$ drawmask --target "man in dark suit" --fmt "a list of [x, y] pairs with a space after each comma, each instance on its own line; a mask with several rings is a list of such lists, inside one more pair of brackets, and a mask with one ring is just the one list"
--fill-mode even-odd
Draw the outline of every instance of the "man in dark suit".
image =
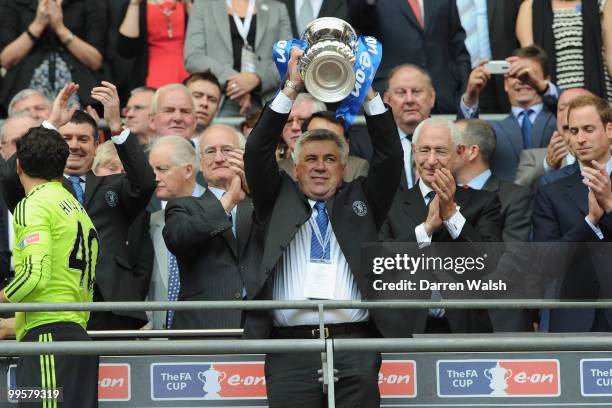
[[457, 104], [466, 86], [470, 68], [470, 57], [465, 46], [465, 32], [462, 27], [454, 0], [349, 0], [349, 18], [351, 23], [361, 34], [374, 36], [384, 44], [384, 55], [373, 86], [380, 92], [384, 91], [385, 83], [392, 69], [399, 65], [409, 63], [420, 66], [431, 75], [437, 96], [434, 113], [456, 113]]
[[458, 184], [474, 189], [494, 192], [498, 195], [501, 205], [502, 238], [503, 242], [528, 242], [531, 224], [532, 200], [532, 194], [529, 189], [497, 178], [490, 168], [490, 160], [496, 147], [496, 136], [491, 126], [485, 121], [479, 119], [459, 120], [456, 125], [461, 135], [462, 142], [465, 146], [465, 150], [459, 157], [453, 171], [454, 176]]
[[[155, 188], [154, 176], [138, 143], [137, 138], [131, 136], [129, 129], [122, 129], [119, 111], [119, 99], [115, 86], [104, 81], [101, 86], [93, 88], [92, 97], [104, 105], [104, 116], [113, 134], [113, 139], [126, 173], [99, 177], [90, 170], [98, 143], [98, 125], [87, 113], [76, 110], [76, 106], [68, 107], [68, 99], [79, 87], [73, 83], [66, 85], [55, 100], [49, 119], [42, 124], [46, 127], [57, 129], [69, 145], [70, 155], [67, 161], [64, 185], [71, 190], [84, 207], [93, 221], [100, 238], [99, 258], [94, 289], [94, 301], [143, 301], [142, 284], [148, 284], [149, 277], [135, 276], [129, 260], [129, 249], [127, 244], [128, 228], [133, 219], [144, 210]], [[145, 312], [93, 312], [90, 316], [88, 328], [94, 330], [123, 329], [138, 329], [146, 323]], [[15, 167], [13, 157], [5, 168], [3, 184], [9, 188], [11, 193], [4, 196], [8, 206], [11, 210], [23, 195], [23, 190], [19, 184], [15, 184]]]
[[[608, 282], [609, 268], [599, 269], [594, 266], [594, 261], [590, 252], [594, 247], [579, 243], [608, 241], [612, 239], [611, 221], [612, 203], [612, 192], [610, 186], [610, 173], [612, 169], [612, 160], [610, 152], [610, 143], [612, 139], [612, 111], [606, 102], [595, 96], [582, 96], [571, 101], [568, 110], [568, 121], [570, 136], [570, 146], [581, 165], [581, 170], [541, 187], [536, 194], [533, 215], [533, 240], [539, 242], [572, 242], [571, 255], [561, 254], [568, 257], [567, 266], [561, 270], [555, 292], [560, 299], [587, 299], [608, 298], [612, 288], [603, 283]], [[543, 330], [558, 332], [609, 331], [612, 324], [612, 314], [610, 310], [565, 310], [555, 309], [550, 311], [549, 322], [543, 322]], [[546, 258], [545, 263], [555, 260]]]
[[[493, 192], [458, 188], [451, 172], [458, 158], [465, 150], [460, 134], [453, 123], [447, 120], [430, 118], [422, 122], [415, 131], [412, 146], [417, 170], [420, 177], [418, 183], [410, 190], [399, 190], [394, 199], [382, 234], [385, 239], [403, 242], [417, 242], [420, 247], [425, 247], [434, 242], [496, 242], [501, 240], [501, 224], [500, 215], [501, 207], [498, 196]], [[411, 323], [415, 332], [479, 332], [491, 330], [487, 314], [479, 311], [448, 310], [444, 312], [432, 311], [414, 311]]]
[[[477, 190], [490, 191], [497, 194], [501, 204], [501, 214], [502, 238], [504, 242], [528, 242], [531, 225], [532, 202], [533, 196], [531, 189], [498, 179], [490, 169], [490, 160], [496, 145], [496, 137], [491, 125], [481, 119], [459, 120], [456, 125], [460, 132], [462, 141], [465, 146], [465, 150], [459, 157], [453, 172], [458, 184]], [[526, 311], [516, 310], [503, 310], [488, 310], [494, 331], [532, 331], [532, 314]]]
[[[516, 50], [508, 60], [511, 64], [510, 70], [505, 76], [505, 90], [512, 106], [512, 114], [502, 121], [491, 121], [497, 140], [497, 148], [491, 160], [491, 169], [502, 180], [513, 181], [517, 170], [520, 155], [523, 150], [535, 147], [546, 147], [556, 127], [555, 114], [558, 91], [555, 85], [548, 81], [550, 77], [547, 71], [547, 58], [542, 49], [536, 46], [530, 46]], [[483, 88], [491, 78], [491, 73], [484, 68], [483, 62], [474, 69], [470, 75], [466, 92], [461, 99], [458, 118], [478, 118], [479, 96]], [[528, 121], [523, 120], [527, 117]]]
[[291, 22], [292, 31], [294, 38], [298, 38], [302, 35], [307, 24], [314, 19], [324, 17], [335, 17], [344, 20], [348, 20], [348, 10], [345, 0], [321, 0], [317, 1], [309, 0], [280, 0], [287, 8]]
[[[297, 184], [283, 172], [279, 172], [275, 157], [275, 150], [292, 104], [303, 84], [296, 65], [302, 51], [293, 48], [289, 64], [289, 80], [271, 104], [265, 108], [259, 121], [248, 138], [245, 154], [245, 169], [257, 218], [264, 232], [264, 251], [260, 268], [256, 272], [250, 271], [245, 282], [249, 299], [299, 300], [304, 299], [359, 299], [369, 291], [368, 273], [361, 266], [361, 243], [375, 241], [400, 180], [402, 156], [398, 137], [391, 113], [383, 104], [381, 98], [370, 89], [364, 106], [368, 128], [373, 136], [374, 154], [367, 177], [346, 184], [342, 181], [348, 150], [345, 140], [329, 130], [315, 129], [302, 135], [295, 147]], [[318, 312], [308, 310], [275, 310], [248, 313], [245, 328], [246, 337], [282, 339], [332, 337], [371, 337], [380, 334], [391, 337], [404, 337], [410, 335], [403, 324], [405, 313], [391, 310], [329, 310], [324, 313], [325, 332], [319, 333]], [[289, 400], [294, 407], [326, 407], [321, 383], [317, 379], [321, 363], [319, 353], [281, 354], [266, 355], [266, 380], [269, 407], [286, 407]], [[337, 406], [379, 407], [380, 401], [377, 379], [381, 361], [379, 352], [334, 353], [339, 380], [336, 386]], [[329, 279], [326, 285], [320, 280]]]
[[[314, 112], [311, 117], [305, 120], [302, 126], [302, 130], [305, 131], [316, 129], [326, 129], [336, 133], [346, 139], [344, 121], [343, 117], [336, 117], [334, 112], [329, 111]], [[344, 181], [349, 182], [358, 177], [362, 176], [366, 176], [369, 168], [369, 163], [365, 159], [353, 155], [349, 155], [346, 166], [346, 170], [344, 176]], [[295, 177], [294, 171], [295, 167], [295, 163], [292, 157], [278, 161], [279, 168], [283, 170], [292, 177]]]
[[[165, 226], [162, 233], [167, 247], [176, 257], [180, 273], [181, 286], [179, 300], [241, 300], [246, 296], [244, 275], [257, 270], [261, 259], [262, 243], [259, 231], [253, 221], [253, 205], [249, 197], [243, 168], [241, 135], [234, 129], [224, 125], [212, 125], [202, 134], [200, 142], [202, 172], [208, 184], [206, 191], [199, 197], [186, 197], [170, 200], [166, 207]], [[242, 324], [241, 310], [176, 311], [173, 329], [199, 329], [240, 328]]]

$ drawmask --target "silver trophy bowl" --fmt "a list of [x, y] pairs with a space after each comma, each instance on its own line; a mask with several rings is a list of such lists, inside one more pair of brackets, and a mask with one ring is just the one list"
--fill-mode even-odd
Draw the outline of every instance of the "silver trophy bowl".
[[358, 37], [354, 29], [346, 21], [333, 17], [324, 17], [312, 21], [305, 29], [301, 39], [307, 42], [307, 47], [301, 59], [300, 71], [307, 90], [313, 97], [327, 103], [331, 103], [344, 100], [354, 88], [355, 82], [354, 64], [355, 60], [355, 52], [358, 42]]

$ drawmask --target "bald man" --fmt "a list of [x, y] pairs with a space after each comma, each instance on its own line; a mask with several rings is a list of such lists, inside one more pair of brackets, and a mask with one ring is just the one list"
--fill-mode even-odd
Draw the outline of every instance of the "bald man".
[[[224, 125], [212, 125], [203, 132], [200, 139], [200, 166], [208, 187], [201, 197], [187, 197], [170, 200], [166, 207], [166, 216], [163, 236], [167, 247], [176, 257], [180, 274], [180, 292], [177, 300], [240, 300], [246, 297], [244, 278], [255, 275], [262, 255], [262, 241], [259, 232], [253, 223], [253, 208], [244, 174], [243, 155], [244, 140], [238, 130]], [[240, 328], [242, 324], [242, 314], [240, 310], [176, 311], [172, 328], [178, 329], [219, 329]]]

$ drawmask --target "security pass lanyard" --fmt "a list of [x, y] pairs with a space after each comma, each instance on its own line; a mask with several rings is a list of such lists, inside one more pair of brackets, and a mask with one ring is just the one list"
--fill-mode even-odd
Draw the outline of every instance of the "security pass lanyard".
[[[325, 263], [329, 263], [332, 261], [325, 259], [326, 249], [330, 242], [331, 236], [331, 227], [329, 219], [328, 222], [327, 229], [325, 238], [322, 237], [320, 230], [318, 226], [314, 220], [310, 217], [309, 222], [312, 229], [312, 233], [314, 233], [317, 240], [321, 246], [322, 250], [322, 258], [318, 260], [311, 259], [311, 261], [321, 262]], [[330, 253], [331, 249], [330, 247]], [[331, 259], [331, 253], [330, 254]]]
[[250, 0], [244, 22], [244, 24], [240, 19], [235, 12], [231, 4], [231, 0], [225, 0], [228, 7], [232, 12], [233, 19], [236, 26], [237, 30], [244, 42], [244, 47], [248, 47], [247, 38], [255, 8], [256, 0]]

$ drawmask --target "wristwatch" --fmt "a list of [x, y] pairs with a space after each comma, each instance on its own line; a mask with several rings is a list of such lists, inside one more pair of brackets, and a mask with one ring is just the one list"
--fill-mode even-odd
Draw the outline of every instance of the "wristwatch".
[[296, 92], [299, 93], [304, 89], [302, 88], [298, 88], [295, 83], [288, 79], [285, 83], [285, 87], [287, 87], [292, 89]]

